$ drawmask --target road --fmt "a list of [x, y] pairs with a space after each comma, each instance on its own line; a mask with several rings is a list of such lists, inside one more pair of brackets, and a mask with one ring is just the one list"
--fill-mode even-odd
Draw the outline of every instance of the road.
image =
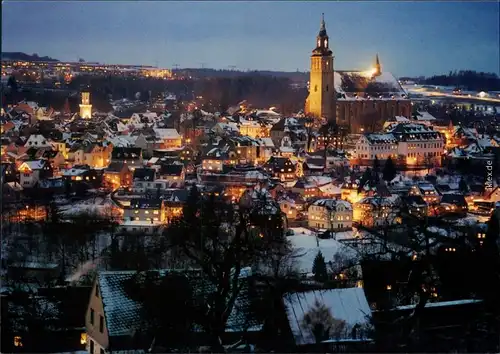
[[500, 97], [479, 97], [475, 95], [471, 95], [465, 94], [459, 95], [438, 91], [431, 91], [426, 88], [417, 87], [413, 88], [409, 87], [405, 87], [405, 89], [409, 94], [413, 93], [431, 97], [446, 97], [458, 99], [463, 99], [494, 103], [500, 103]]

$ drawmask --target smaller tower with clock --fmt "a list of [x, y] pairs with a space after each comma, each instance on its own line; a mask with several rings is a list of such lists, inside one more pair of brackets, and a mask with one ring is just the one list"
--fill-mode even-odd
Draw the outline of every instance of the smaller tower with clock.
[[81, 118], [90, 119], [92, 116], [92, 106], [90, 103], [90, 93], [88, 92], [82, 92], [81, 104], [79, 105], [80, 107], [80, 116]]

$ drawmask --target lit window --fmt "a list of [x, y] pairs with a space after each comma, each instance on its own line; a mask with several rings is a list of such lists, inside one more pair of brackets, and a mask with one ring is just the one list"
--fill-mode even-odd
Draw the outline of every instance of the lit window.
[[80, 339], [80, 343], [83, 345], [87, 343], [87, 334], [85, 333], [81, 333]]
[[15, 336], [14, 339], [14, 346], [17, 347], [23, 347], [22, 338], [19, 336]]

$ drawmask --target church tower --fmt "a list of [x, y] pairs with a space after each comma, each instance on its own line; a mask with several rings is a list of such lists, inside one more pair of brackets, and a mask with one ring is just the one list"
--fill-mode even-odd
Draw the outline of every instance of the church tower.
[[305, 113], [317, 117], [326, 118], [327, 120], [335, 122], [335, 113], [336, 103], [335, 105], [336, 94], [334, 88], [334, 59], [332, 52], [329, 48], [329, 38], [327, 34], [324, 18], [323, 13], [319, 33], [316, 38], [316, 48], [312, 51], [310, 72], [309, 89], [309, 94], [306, 102]]
[[82, 118], [89, 119], [91, 118], [92, 110], [92, 106], [90, 103], [90, 93], [88, 92], [82, 92], [82, 95], [81, 104], [79, 105], [80, 109], [80, 117]]

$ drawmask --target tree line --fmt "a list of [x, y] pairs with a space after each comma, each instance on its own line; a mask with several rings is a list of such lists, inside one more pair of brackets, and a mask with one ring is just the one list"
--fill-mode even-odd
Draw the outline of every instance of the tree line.
[[422, 83], [424, 84], [446, 86], [455, 86], [464, 90], [479, 91], [496, 91], [500, 90], [500, 79], [495, 73], [483, 72], [479, 72], [471, 70], [462, 70], [458, 71], [451, 71], [446, 75], [437, 75], [424, 79]]

